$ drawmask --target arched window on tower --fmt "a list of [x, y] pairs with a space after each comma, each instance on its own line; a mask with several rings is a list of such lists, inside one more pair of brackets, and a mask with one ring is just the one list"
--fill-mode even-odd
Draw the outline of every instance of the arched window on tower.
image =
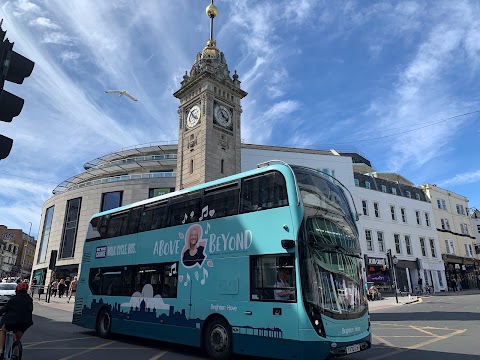
[[194, 161], [192, 158], [190, 161], [190, 172], [192, 175], [194, 168]]
[[224, 172], [224, 159], [221, 159], [220, 170], [221, 174], [225, 173]]

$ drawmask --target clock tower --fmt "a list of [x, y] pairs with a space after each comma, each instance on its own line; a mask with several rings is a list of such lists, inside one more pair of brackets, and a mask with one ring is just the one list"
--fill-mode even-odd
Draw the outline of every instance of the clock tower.
[[178, 109], [179, 119], [179, 128], [176, 185], [177, 190], [238, 173], [240, 172], [241, 152], [241, 115], [242, 111], [240, 101], [248, 94], [240, 88], [240, 82], [236, 73], [231, 78], [224, 54], [219, 51], [213, 38], [213, 20], [218, 14], [217, 7], [212, 2], [206, 9], [207, 15], [210, 19], [210, 38], [202, 52], [198, 53], [189, 74], [185, 73], [180, 89], [173, 94], [181, 101]]

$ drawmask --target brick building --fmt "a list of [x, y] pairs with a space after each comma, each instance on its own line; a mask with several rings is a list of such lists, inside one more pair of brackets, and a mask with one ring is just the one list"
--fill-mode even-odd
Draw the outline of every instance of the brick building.
[[4, 225], [0, 225], [0, 275], [2, 278], [7, 276], [29, 278], [32, 269], [36, 245], [36, 240], [31, 236], [25, 233], [20, 229], [10, 229]]

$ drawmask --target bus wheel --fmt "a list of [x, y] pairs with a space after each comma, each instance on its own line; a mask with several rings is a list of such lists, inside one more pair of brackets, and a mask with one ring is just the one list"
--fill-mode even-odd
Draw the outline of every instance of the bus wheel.
[[225, 319], [220, 317], [217, 317], [208, 322], [208, 323], [204, 333], [204, 344], [207, 355], [212, 359], [217, 360], [227, 360], [231, 358], [232, 352], [232, 336], [231, 327]]
[[102, 338], [108, 338], [111, 334], [111, 319], [112, 321], [111, 315], [109, 311], [105, 309], [104, 309], [102, 310], [101, 310], [97, 317], [96, 328], [97, 335]]

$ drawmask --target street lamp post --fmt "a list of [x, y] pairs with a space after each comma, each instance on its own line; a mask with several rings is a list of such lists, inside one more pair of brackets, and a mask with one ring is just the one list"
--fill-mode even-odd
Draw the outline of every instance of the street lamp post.
[[398, 263], [398, 258], [394, 255], [392, 259], [393, 267], [394, 282], [395, 290], [396, 303], [398, 303], [398, 296], [397, 291], [398, 293], [397, 286], [396, 268], [396, 266]]

